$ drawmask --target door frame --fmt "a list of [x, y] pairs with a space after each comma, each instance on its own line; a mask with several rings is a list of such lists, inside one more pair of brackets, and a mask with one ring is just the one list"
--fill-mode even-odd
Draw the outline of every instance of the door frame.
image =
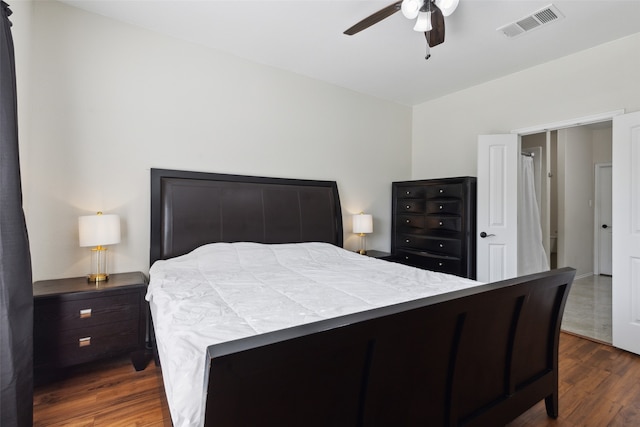
[[578, 118], [572, 119], [546, 124], [512, 130], [511, 133], [515, 133], [521, 136], [530, 134], [547, 132], [562, 129], [608, 121], [612, 121], [613, 117], [625, 114], [625, 109], [618, 109], [620, 110], [615, 110]]
[[600, 224], [600, 206], [601, 202], [600, 181], [601, 177], [599, 172], [604, 168], [612, 168], [612, 162], [605, 163], [595, 163], [595, 180], [594, 221], [594, 275], [600, 275]]

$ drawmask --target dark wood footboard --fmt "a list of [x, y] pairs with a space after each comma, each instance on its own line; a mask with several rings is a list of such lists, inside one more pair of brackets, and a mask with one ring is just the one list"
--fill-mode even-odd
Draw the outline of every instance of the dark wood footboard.
[[544, 398], [549, 416], [558, 417], [558, 346], [560, 325], [567, 296], [576, 271], [566, 268], [490, 284], [256, 336], [209, 347], [205, 386], [207, 390], [205, 425], [374, 426], [406, 425], [481, 426], [504, 425]]

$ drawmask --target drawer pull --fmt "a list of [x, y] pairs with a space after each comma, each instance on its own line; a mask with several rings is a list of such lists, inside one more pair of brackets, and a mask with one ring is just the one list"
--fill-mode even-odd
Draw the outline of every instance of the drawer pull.
[[82, 337], [84, 338], [79, 338], [79, 347], [83, 347], [90, 346], [91, 344], [91, 337]]
[[441, 242], [439, 245], [440, 248], [443, 248], [444, 246]]
[[409, 260], [409, 256], [405, 256], [405, 259], [408, 260]]
[[86, 309], [81, 309], [80, 312], [80, 318], [90, 318], [92, 315], [92, 309], [90, 308]]
[[406, 195], [410, 195], [412, 193], [410, 191], [406, 191]]
[[438, 266], [442, 267], [440, 266], [443, 266], [443, 264], [444, 263], [440, 262], [439, 261]]
[[406, 243], [410, 243], [410, 239], [406, 239], [405, 241]]
[[443, 193], [444, 191], [445, 190], [441, 189], [440, 188], [439, 193]]
[[410, 205], [406, 205], [406, 209], [410, 209], [411, 206]]
[[443, 226], [443, 222], [441, 220], [439, 223], [440, 226]]
[[439, 209], [442, 210], [443, 209], [443, 205], [439, 205]]
[[409, 224], [410, 222], [409, 218], [408, 220], [407, 218], [406, 223]]

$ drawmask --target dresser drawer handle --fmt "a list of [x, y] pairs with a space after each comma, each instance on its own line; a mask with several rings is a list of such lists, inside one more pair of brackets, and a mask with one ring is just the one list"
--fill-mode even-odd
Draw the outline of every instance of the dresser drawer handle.
[[443, 193], [444, 191], [445, 190], [441, 189], [440, 188], [439, 193]]
[[439, 205], [439, 209], [442, 210], [443, 209], [443, 205]]
[[406, 195], [410, 195], [412, 193], [410, 191], [406, 191]]
[[408, 260], [409, 260], [409, 256], [405, 256], [405, 259]]
[[440, 243], [439, 246], [441, 248], [445, 247], [444, 246], [443, 243]]
[[90, 318], [92, 315], [92, 309], [90, 308], [86, 309], [81, 309], [80, 312], [80, 318]]
[[443, 266], [443, 264], [444, 263], [440, 262], [439, 261], [438, 266], [442, 267], [440, 266]]
[[410, 222], [409, 218], [408, 220], [407, 218], [406, 223], [409, 224]]
[[79, 338], [79, 347], [83, 347], [90, 346], [91, 344], [91, 337], [82, 337], [84, 338]]
[[443, 222], [441, 220], [439, 223], [440, 226], [443, 226]]
[[410, 209], [412, 207], [410, 205], [406, 205], [406, 209]]

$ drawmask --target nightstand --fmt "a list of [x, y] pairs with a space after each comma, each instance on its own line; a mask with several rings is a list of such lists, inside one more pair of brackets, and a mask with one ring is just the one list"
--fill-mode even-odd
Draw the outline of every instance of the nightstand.
[[392, 253], [375, 250], [368, 250], [366, 254], [364, 255], [371, 257], [381, 259], [389, 259], [391, 258], [391, 254]]
[[143, 370], [146, 366], [147, 358], [145, 353], [148, 311], [145, 299], [147, 280], [144, 274], [139, 272], [111, 274], [106, 282], [88, 282], [86, 277], [39, 281], [33, 284], [34, 306], [34, 369], [43, 370], [62, 368], [130, 352], [133, 364], [136, 370]]

